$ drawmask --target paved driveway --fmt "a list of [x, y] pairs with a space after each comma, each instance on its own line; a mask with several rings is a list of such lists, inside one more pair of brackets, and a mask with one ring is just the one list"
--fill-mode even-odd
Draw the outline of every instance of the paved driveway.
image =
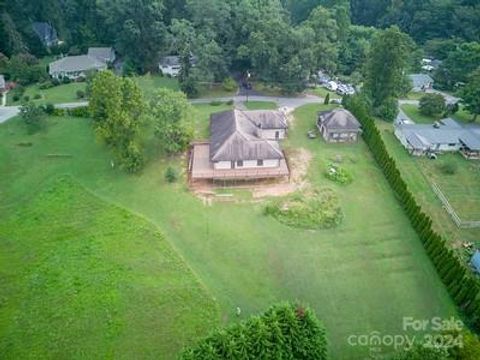
[[10, 106], [6, 107], [0, 107], [0, 123], [6, 122], [6, 121], [15, 116], [18, 115], [19, 111], [19, 107], [17, 106]]

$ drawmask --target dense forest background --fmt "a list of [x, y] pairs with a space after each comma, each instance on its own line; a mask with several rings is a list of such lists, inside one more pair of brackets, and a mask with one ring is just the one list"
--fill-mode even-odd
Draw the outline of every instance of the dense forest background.
[[[80, 54], [93, 45], [113, 45], [125, 62], [124, 66], [137, 73], [155, 70], [162, 55], [194, 53], [198, 60], [195, 77], [197, 81], [212, 82], [220, 81], [233, 72], [241, 73], [250, 70], [264, 81], [278, 84], [292, 91], [302, 86], [303, 80], [320, 69], [357, 79], [361, 79], [361, 70], [372, 39], [378, 30], [395, 25], [411, 37], [414, 44], [409, 61], [413, 72], [420, 64], [419, 59], [426, 54], [445, 61], [445, 65], [436, 75], [439, 85], [448, 88], [466, 80], [467, 73], [480, 65], [480, 4], [477, 0], [73, 0], [1, 0], [0, 52], [8, 57], [27, 52], [39, 58], [49, 52], [56, 54]], [[63, 44], [57, 48], [46, 50], [31, 29], [34, 21], [48, 22], [56, 29]]]

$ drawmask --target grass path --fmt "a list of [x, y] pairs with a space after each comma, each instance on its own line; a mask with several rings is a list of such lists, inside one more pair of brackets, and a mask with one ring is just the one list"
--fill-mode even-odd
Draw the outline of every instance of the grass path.
[[[0, 216], [11, 215], [27, 195], [33, 195], [44, 187], [44, 183], [59, 174], [68, 174], [101, 198], [142, 216], [161, 228], [166, 240], [177, 250], [206, 285], [220, 306], [220, 325], [236, 321], [235, 308], [242, 307], [242, 317], [262, 311], [274, 302], [281, 300], [300, 300], [312, 306], [326, 325], [333, 359], [355, 359], [368, 354], [368, 349], [349, 347], [346, 340], [350, 334], [367, 334], [373, 331], [389, 334], [402, 334], [402, 317], [407, 316], [423, 319], [456, 314], [454, 307], [383, 176], [363, 141], [352, 145], [328, 145], [318, 139], [309, 141], [305, 133], [314, 126], [317, 111], [325, 107], [317, 105], [308, 105], [297, 110], [295, 124], [285, 145], [292, 149], [302, 147], [311, 153], [313, 158], [308, 175], [309, 182], [320, 187], [329, 187], [338, 192], [345, 218], [339, 228], [320, 231], [301, 231], [284, 226], [263, 214], [264, 203], [216, 203], [207, 207], [189, 192], [183, 182], [167, 185], [163, 173], [169, 164], [183, 169], [186, 159], [165, 159], [150, 151], [150, 163], [141, 175], [129, 176], [110, 168], [110, 157], [103, 147], [95, 142], [87, 121], [81, 119], [61, 118], [50, 119], [48, 132], [31, 136], [26, 135], [19, 121], [10, 121], [0, 126], [0, 172], [5, 175], [0, 180], [0, 200], [9, 207], [0, 207]], [[323, 175], [326, 165], [337, 157], [343, 158], [343, 166], [354, 176], [354, 183], [345, 187], [329, 182]], [[197, 124], [199, 133], [207, 132], [209, 111], [219, 111], [218, 107], [204, 107], [198, 110]], [[47, 158], [47, 153], [69, 153], [71, 158]], [[191, 331], [189, 321], [178, 323]], [[29, 147], [17, 145], [27, 141], [33, 144]], [[161, 283], [165, 277], [159, 275], [156, 280]], [[188, 311], [194, 318], [196, 312]]]

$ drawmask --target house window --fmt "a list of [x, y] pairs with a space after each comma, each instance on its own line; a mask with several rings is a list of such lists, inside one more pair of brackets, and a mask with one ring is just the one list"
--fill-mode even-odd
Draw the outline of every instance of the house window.
[[458, 144], [454, 143], [449, 143], [449, 146], [452, 147], [456, 146]]
[[239, 167], [243, 167], [243, 162], [244, 161], [241, 160], [237, 161], [237, 162], [236, 166]]
[[265, 165], [264, 164], [263, 160], [257, 160], [257, 166], [261, 167], [261, 166]]
[[275, 131], [275, 139], [278, 140], [279, 140], [280, 136], [280, 132], [279, 131]]

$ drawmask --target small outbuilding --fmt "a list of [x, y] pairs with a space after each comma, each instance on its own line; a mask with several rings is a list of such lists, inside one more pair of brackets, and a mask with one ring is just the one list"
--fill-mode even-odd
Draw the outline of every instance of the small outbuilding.
[[336, 143], [340, 142], [345, 143], [358, 141], [359, 134], [361, 133], [361, 125], [351, 112], [341, 108], [328, 111], [320, 112], [318, 115], [317, 126], [325, 141]]
[[471, 264], [472, 268], [478, 273], [480, 274], [480, 250], [477, 250], [473, 256], [472, 255]]

